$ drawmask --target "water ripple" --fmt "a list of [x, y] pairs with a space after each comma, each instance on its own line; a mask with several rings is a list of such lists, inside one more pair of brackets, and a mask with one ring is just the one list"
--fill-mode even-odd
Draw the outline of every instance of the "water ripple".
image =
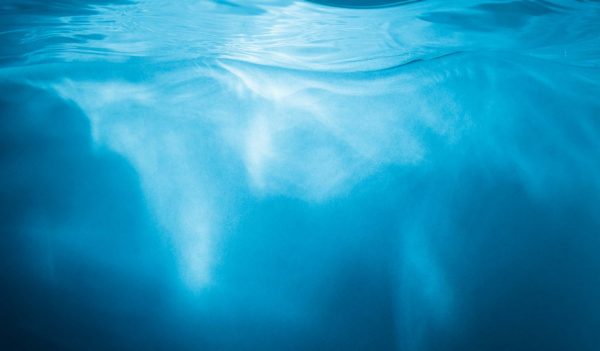
[[[21, 11], [20, 7], [5, 6], [3, 17], [10, 19], [0, 35], [5, 44], [0, 57], [2, 61], [20, 61], [27, 64], [56, 61], [91, 61], [103, 59], [121, 61], [129, 57], [142, 57], [154, 61], [186, 61], [220, 57], [274, 66], [321, 71], [349, 71], [386, 68], [421, 59], [439, 56], [458, 51], [493, 50], [524, 52], [562, 61], [573, 60], [586, 65], [598, 65], [593, 60], [599, 38], [593, 34], [599, 9], [596, 3], [571, 3], [569, 7], [544, 1], [480, 2], [462, 1], [463, 7], [450, 7], [438, 2], [409, 2], [395, 7], [358, 9], [326, 7], [300, 2], [257, 2], [252, 4], [228, 2], [183, 2], [176, 5], [160, 0], [147, 0], [134, 3], [78, 7], [49, 7], [27, 15], [11, 16], [11, 11]], [[166, 21], [173, 18], [177, 18], [176, 22]]]

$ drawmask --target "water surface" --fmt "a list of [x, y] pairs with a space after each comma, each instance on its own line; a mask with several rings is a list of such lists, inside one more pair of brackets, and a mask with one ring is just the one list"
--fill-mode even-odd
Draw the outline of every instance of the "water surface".
[[6, 350], [462, 350], [597, 350], [600, 346], [600, 212], [600, 4], [596, 1], [475, 1], [203, 0], [78, 1], [5, 0], [0, 6], [0, 182], [0, 343]]

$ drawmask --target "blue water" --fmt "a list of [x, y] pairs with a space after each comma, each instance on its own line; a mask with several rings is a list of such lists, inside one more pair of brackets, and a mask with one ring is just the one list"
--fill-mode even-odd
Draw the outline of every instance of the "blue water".
[[190, 0], [86, 1], [1, 0], [0, 9], [0, 350], [323, 350], [600, 351], [600, 2], [583, 0], [395, 1]]

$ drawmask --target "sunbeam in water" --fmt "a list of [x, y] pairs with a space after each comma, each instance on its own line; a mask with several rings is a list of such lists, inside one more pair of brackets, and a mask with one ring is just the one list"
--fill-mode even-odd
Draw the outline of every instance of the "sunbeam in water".
[[596, 1], [471, 1], [205, 0], [79, 1], [5, 0], [0, 6], [0, 263], [0, 347], [7, 350], [474, 350], [598, 350], [600, 346], [600, 62], [600, 4]]

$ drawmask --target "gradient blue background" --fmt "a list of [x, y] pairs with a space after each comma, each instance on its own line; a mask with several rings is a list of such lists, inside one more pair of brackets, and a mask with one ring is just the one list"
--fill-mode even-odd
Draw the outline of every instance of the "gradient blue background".
[[3, 0], [0, 5], [0, 350], [558, 350], [597, 351], [600, 347], [600, 8], [598, 1], [266, 1], [67, 1]]

